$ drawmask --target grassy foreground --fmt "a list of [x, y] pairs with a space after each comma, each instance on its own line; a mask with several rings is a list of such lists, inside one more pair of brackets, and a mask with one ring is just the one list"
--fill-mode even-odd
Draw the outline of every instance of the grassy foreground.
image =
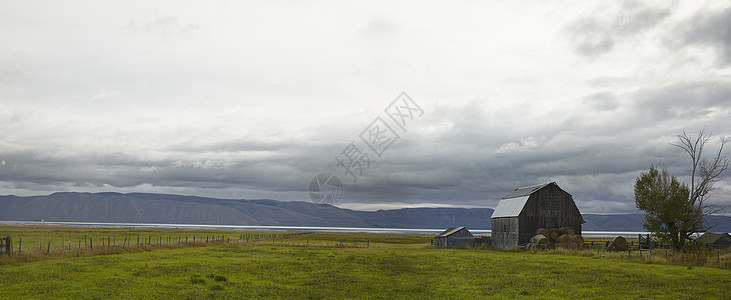
[[150, 249], [106, 255], [36, 258], [25, 262], [9, 260], [0, 263], [0, 298], [154, 298], [158, 299], [249, 298], [482, 298], [694, 298], [730, 299], [731, 273], [728, 269], [650, 264], [624, 260], [524, 252], [455, 249], [436, 249], [425, 246], [429, 236], [315, 233], [298, 237], [294, 240], [270, 241], [225, 243], [170, 249]]

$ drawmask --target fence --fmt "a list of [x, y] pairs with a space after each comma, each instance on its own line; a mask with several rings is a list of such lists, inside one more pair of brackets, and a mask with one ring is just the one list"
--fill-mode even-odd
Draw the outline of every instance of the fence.
[[[136, 249], [169, 248], [181, 247], [193, 245], [217, 244], [235, 242], [258, 242], [271, 240], [273, 245], [276, 240], [280, 240], [311, 233], [312, 232], [293, 232], [289, 233], [246, 233], [235, 236], [229, 235], [182, 235], [178, 236], [168, 235], [153, 235], [129, 234], [110, 236], [112, 235], [86, 236], [74, 239], [46, 239], [28, 241], [19, 236], [17, 243], [13, 243], [11, 237], [0, 237], [0, 254], [13, 254], [17, 255], [37, 253], [39, 255], [46, 255], [54, 253], [63, 253], [93, 251], [101, 251], [113, 249]], [[13, 249], [17, 246], [17, 252], [13, 253]]]
[[0, 255], [4, 255], [3, 254], [7, 255], [12, 254], [12, 238], [10, 237], [0, 237]]

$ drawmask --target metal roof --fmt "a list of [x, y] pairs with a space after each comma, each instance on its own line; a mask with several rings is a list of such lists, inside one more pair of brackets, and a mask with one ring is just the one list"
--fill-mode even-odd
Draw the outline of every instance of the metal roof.
[[548, 182], [550, 183], [545, 183], [537, 185], [516, 188], [513, 192], [502, 198], [503, 199], [528, 196], [546, 186], [551, 184], [555, 184], [555, 182]]
[[446, 230], [437, 236], [440, 237], [445, 237], [455, 233], [465, 228], [464, 226], [460, 227], [451, 227]]
[[531, 194], [527, 194], [529, 195], [510, 198], [509, 199], [503, 198], [498, 204], [491, 218], [512, 217], [517, 217], [520, 213], [525, 205]]

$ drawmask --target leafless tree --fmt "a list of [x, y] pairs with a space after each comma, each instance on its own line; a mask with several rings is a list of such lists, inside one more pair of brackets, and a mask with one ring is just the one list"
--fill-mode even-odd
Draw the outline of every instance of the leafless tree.
[[690, 156], [692, 164], [691, 172], [690, 193], [689, 199], [693, 211], [688, 213], [693, 216], [689, 223], [694, 224], [687, 229], [689, 234], [708, 230], [717, 225], [704, 222], [703, 217], [707, 215], [717, 213], [726, 207], [709, 203], [707, 201], [709, 194], [715, 189], [714, 184], [723, 178], [722, 175], [728, 168], [731, 162], [724, 151], [725, 145], [731, 141], [731, 139], [724, 137], [720, 137], [720, 148], [708, 159], [703, 155], [706, 143], [714, 139], [713, 135], [702, 130], [700, 130], [697, 136], [694, 137], [684, 132], [678, 135], [678, 143], [669, 143], [672, 145], [682, 149]]

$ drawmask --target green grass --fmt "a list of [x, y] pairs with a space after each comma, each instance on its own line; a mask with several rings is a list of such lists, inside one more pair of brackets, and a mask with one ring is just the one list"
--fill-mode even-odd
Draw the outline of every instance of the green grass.
[[[117, 254], [70, 257], [41, 257], [27, 262], [7, 260], [0, 264], [0, 298], [146, 298], [161, 299], [240, 298], [379, 298], [383, 299], [464, 298], [698, 298], [729, 299], [728, 289], [731, 284], [731, 271], [726, 269], [655, 264], [620, 259], [538, 252], [497, 251], [466, 249], [440, 249], [428, 247], [429, 235], [314, 233], [276, 241], [272, 246], [271, 241], [223, 243], [214, 245], [143, 251]], [[232, 236], [240, 236], [238, 232], [228, 232]]]

